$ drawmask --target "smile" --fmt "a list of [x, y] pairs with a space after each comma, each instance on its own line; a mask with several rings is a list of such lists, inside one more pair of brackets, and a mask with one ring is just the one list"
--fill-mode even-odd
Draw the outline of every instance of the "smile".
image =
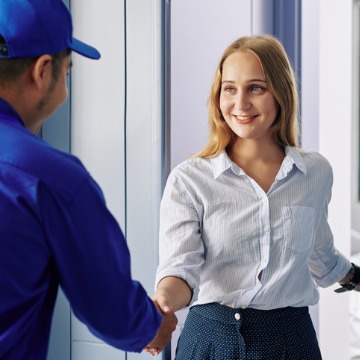
[[239, 124], [247, 124], [253, 121], [257, 116], [258, 115], [234, 115], [234, 116]]

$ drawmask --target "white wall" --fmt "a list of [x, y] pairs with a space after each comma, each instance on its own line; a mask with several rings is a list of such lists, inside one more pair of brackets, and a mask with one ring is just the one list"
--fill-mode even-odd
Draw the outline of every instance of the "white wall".
[[[309, 0], [302, 0], [302, 13], [301, 54], [301, 145], [305, 150], [319, 151], [319, 30], [319, 1]], [[318, 304], [309, 308], [313, 323], [318, 335], [319, 335], [319, 306]]]
[[[107, 1], [107, 7], [96, 1], [78, 0], [71, 4], [74, 26], [74, 36], [94, 46], [100, 51], [102, 56], [98, 62], [74, 54], [72, 58], [73, 65], [72, 72], [71, 103], [71, 152], [80, 158], [89, 171], [102, 188], [109, 208], [124, 230], [125, 220], [124, 163], [124, 140], [123, 117], [125, 104], [124, 97], [124, 10], [123, 1]], [[71, 334], [72, 339], [71, 360], [89, 359], [93, 360], [104, 358], [99, 356], [106, 352], [109, 359], [110, 352], [120, 360], [125, 358], [125, 353], [106, 347], [83, 326], [73, 315]], [[103, 25], [106, 18], [106, 27]]]
[[[103, 190], [109, 208], [121, 226], [126, 235], [131, 254], [133, 278], [140, 281], [150, 295], [153, 294], [156, 268], [158, 261], [157, 247], [158, 231], [158, 211], [161, 192], [163, 137], [162, 84], [161, 0], [108, 0], [101, 2], [94, 0], [76, 0], [71, 3], [74, 22], [74, 36], [98, 48], [102, 55], [98, 62], [74, 55], [72, 74], [71, 143], [72, 153], [79, 157]], [[131, 360], [149, 358], [147, 354], [125, 353], [105, 345], [92, 335], [74, 316], [72, 322], [72, 360], [119, 360], [124, 359]]]
[[[333, 168], [334, 176], [333, 196], [329, 209], [329, 221], [333, 231], [336, 247], [346, 255], [350, 257], [351, 243], [351, 150], [352, 108], [352, 0], [319, 0], [319, 7], [319, 114], [319, 150], [330, 162]], [[324, 359], [328, 360], [349, 359], [349, 294], [337, 294], [333, 292], [334, 286], [321, 291], [319, 307], [319, 337]]]
[[[359, 96], [360, 92], [360, 85], [354, 80], [353, 93], [353, 98], [356, 99], [353, 103], [353, 128], [352, 130], [353, 134], [352, 139], [352, 166], [353, 170], [352, 183], [352, 252], [356, 253], [360, 252], [360, 224], [359, 217], [360, 219], [359, 184], [359, 162], [360, 158], [359, 154], [360, 144], [359, 134], [360, 126], [359, 122], [360, 114]], [[353, 68], [352, 78], [358, 80], [360, 77], [360, 31], [360, 0], [354, 0], [353, 18], [354, 24], [353, 23], [354, 33], [358, 35], [353, 37], [354, 53], [352, 70]]]
[[302, 76], [301, 81], [301, 141], [303, 149], [319, 151], [319, 33], [320, 29], [319, 24], [319, 0], [302, 0], [302, 40], [301, 49], [302, 55], [301, 62], [302, 66], [301, 71]]
[[[318, 151], [328, 158], [333, 168], [334, 176], [333, 196], [329, 209], [329, 222], [333, 230], [336, 246], [341, 252], [350, 257], [351, 251], [351, 214], [352, 132], [352, 110], [353, 106], [352, 81], [352, 0], [346, 0], [302, 0], [303, 21], [302, 32], [302, 146], [307, 149]], [[329, 360], [350, 359], [350, 350], [349, 294], [337, 294], [333, 292], [334, 287], [320, 290], [320, 301], [313, 314], [324, 359]]]
[[123, 1], [113, 0], [108, 0], [106, 6], [94, 0], [77, 0], [72, 2], [71, 6], [74, 22], [74, 36], [94, 46], [100, 51], [102, 56], [100, 60], [96, 61], [74, 54], [72, 58], [73, 65], [72, 69], [71, 146], [71, 152], [80, 158], [93, 176], [103, 188], [108, 205], [114, 215], [124, 228], [124, 188], [119, 185], [123, 183], [124, 173], [124, 134], [123, 123], [124, 105], [124, 8]]

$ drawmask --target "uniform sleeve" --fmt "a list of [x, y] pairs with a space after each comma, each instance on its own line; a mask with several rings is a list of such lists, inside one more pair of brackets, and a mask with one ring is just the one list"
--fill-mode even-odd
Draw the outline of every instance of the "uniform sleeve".
[[120, 227], [107, 208], [101, 192], [96, 183], [90, 178], [85, 181], [72, 198], [65, 200], [50, 192], [44, 187], [41, 191], [41, 199], [42, 209], [47, 238], [61, 286], [71, 305], [75, 315], [98, 337], [105, 342], [117, 348], [127, 351], [141, 352], [146, 345], [152, 340], [161, 322], [161, 317], [141, 284], [131, 278], [129, 251]]
[[339, 251], [335, 248], [333, 236], [331, 229], [328, 222], [328, 205], [331, 199], [332, 177], [332, 170], [329, 177], [329, 185], [319, 223], [316, 230], [314, 246], [309, 263], [310, 270], [314, 279], [318, 286], [323, 287], [327, 287], [337, 282], [347, 274], [351, 267], [350, 261]]

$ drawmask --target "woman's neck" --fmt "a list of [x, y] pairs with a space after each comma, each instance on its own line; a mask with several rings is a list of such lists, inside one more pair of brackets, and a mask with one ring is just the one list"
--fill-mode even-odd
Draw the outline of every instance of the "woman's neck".
[[244, 165], [248, 163], [259, 162], [271, 162], [269, 163], [279, 162], [281, 163], [285, 155], [285, 152], [283, 147], [276, 143], [271, 139], [264, 139], [260, 140], [254, 139], [239, 139], [228, 149], [228, 154], [231, 159], [240, 166]]

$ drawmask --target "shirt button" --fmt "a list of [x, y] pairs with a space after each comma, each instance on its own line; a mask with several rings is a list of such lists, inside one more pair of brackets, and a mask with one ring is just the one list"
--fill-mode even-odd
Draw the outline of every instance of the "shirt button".
[[264, 229], [265, 232], [267, 232], [271, 229], [270, 228], [269, 226], [265, 226]]
[[240, 320], [241, 317], [239, 313], [235, 313], [235, 318], [236, 320]]

